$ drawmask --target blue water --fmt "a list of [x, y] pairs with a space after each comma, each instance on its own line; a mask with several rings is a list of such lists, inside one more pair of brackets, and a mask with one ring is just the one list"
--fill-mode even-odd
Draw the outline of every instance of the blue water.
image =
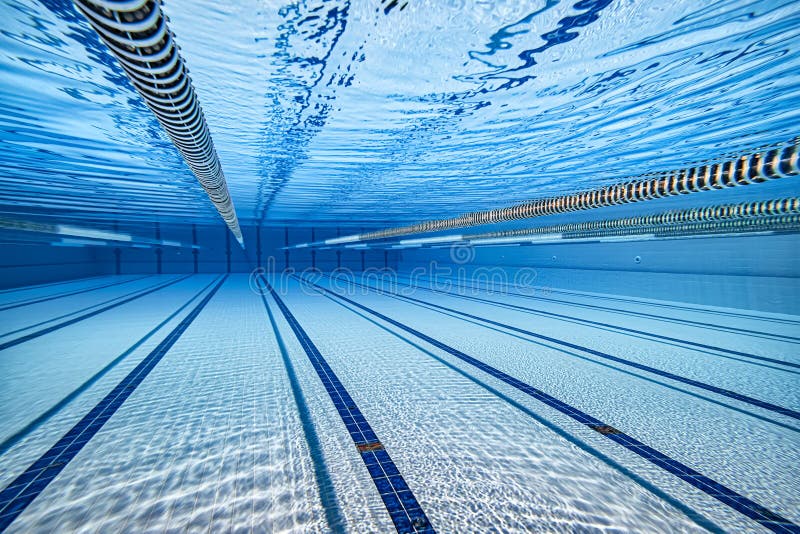
[[[164, 8], [207, 122], [243, 233], [242, 249], [107, 46], [69, 0], [0, 0], [0, 532], [475, 532], [800, 532], [800, 166], [796, 157], [800, 119], [800, 4], [796, 1], [635, 1], [301, 0], [295, 2], [166, 0]], [[591, 209], [370, 240], [346, 237], [578, 192], [743, 156], [770, 180]], [[687, 223], [618, 224], [614, 221], [696, 208]], [[705, 208], [776, 200], [778, 204], [693, 222]], [[786, 160], [768, 172], [770, 148]]]
[[[410, 222], [488, 208], [613, 182], [647, 172], [666, 170], [791, 139], [797, 134], [800, 54], [798, 39], [800, 15], [795, 1], [670, 2], [668, 7], [658, 2], [412, 2], [385, 12], [374, 2], [237, 2], [221, 7], [216, 2], [172, 0], [165, 5], [208, 122], [241, 220], [248, 221], [299, 221], [335, 225]], [[184, 165], [111, 56], [67, 0], [3, 1], [0, 43], [0, 117], [3, 209], [9, 211], [91, 219], [213, 221], [216, 217]]]

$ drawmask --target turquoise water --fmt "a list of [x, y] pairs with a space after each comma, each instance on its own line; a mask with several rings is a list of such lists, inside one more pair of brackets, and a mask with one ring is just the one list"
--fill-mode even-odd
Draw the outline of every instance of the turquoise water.
[[227, 225], [124, 69], [75, 5], [122, 8], [116, 22], [143, 20], [154, 9], [152, 1], [0, 0], [0, 532], [436, 532], [443, 533], [548, 532], [800, 532], [800, 146], [800, 3], [793, 1], [636, 2], [624, 0], [454, 1], [435, 0], [165, 1], [163, 8], [205, 118], [241, 229]]

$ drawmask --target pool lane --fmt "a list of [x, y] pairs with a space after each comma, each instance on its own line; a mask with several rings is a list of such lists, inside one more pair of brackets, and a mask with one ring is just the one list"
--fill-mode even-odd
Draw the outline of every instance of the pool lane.
[[[795, 411], [800, 411], [800, 369], [781, 364], [734, 356], [706, 349], [693, 348], [685, 344], [668, 342], [633, 333], [604, 328], [559, 318], [533, 314], [511, 307], [504, 306], [506, 299], [495, 294], [489, 298], [499, 301], [500, 305], [466, 299], [459, 296], [412, 289], [399, 284], [397, 292], [463, 312], [494, 320], [513, 327], [526, 330], [623, 358], [637, 364], [641, 364], [768, 402]], [[698, 339], [717, 345], [739, 343], [742, 350], [752, 353], [753, 345], [771, 345], [758, 351], [762, 354], [799, 361], [793, 350], [794, 344], [774, 341], [770, 344], [754, 339], [741, 340], [732, 335], [719, 336], [716, 332], [704, 332], [693, 327], [688, 339]], [[644, 322], [630, 318], [625, 326], [638, 330], [642, 330], [681, 339], [685, 333], [670, 323]], [[599, 321], [605, 318], [584, 312], [580, 315], [587, 320]]]
[[[668, 303], [652, 305], [644, 302], [636, 303], [626, 303], [604, 302], [601, 296], [588, 297], [584, 298], [577, 295], [558, 297], [548, 296], [549, 288], [527, 288], [527, 293], [522, 293], [526, 289], [503, 284], [499, 287], [512, 287], [511, 291], [498, 291], [496, 287], [490, 295], [509, 298], [518, 303], [534, 301], [552, 307], [547, 309], [569, 313], [583, 309], [606, 315], [609, 322], [619, 321], [619, 316], [630, 317], [658, 322], [668, 322], [692, 332], [691, 327], [708, 331], [727, 332], [745, 339], [752, 338], [769, 341], [776, 340], [800, 345], [800, 335], [796, 321], [785, 315], [777, 318], [766, 316], [750, 316], [733, 313], [728, 317], [715, 308], [706, 310], [699, 306], [693, 310], [677, 309], [670, 309]], [[445, 277], [438, 281], [439, 285], [454, 287], [464, 291], [486, 293], [485, 285]], [[424, 278], [417, 278], [413, 281], [434, 285], [438, 283]], [[408, 281], [409, 277], [401, 277]], [[685, 336], [681, 331], [681, 338]]]
[[[60, 413], [83, 394], [112, 372], [122, 363], [150, 340], [156, 338], [168, 324], [183, 313], [192, 303], [203, 295], [215, 282], [212, 281], [172, 313], [126, 350], [53, 405], [13, 434], [0, 442], [0, 459], [7, 452], [20, 442], [24, 440]], [[2, 462], [0, 462], [0, 471], [2, 468]]]
[[[578, 406], [583, 405], [587, 408], [575, 408], [571, 405], [558, 400], [535, 388], [531, 389], [528, 383], [501, 371], [496, 366], [486, 366], [487, 355], [484, 348], [481, 353], [483, 361], [478, 361], [455, 348], [440, 341], [442, 332], [447, 332], [449, 339], [455, 337], [461, 340], [458, 344], [472, 346], [468, 349], [472, 352], [481, 345], [490, 344], [497, 338], [488, 332], [479, 336], [472, 335], [464, 338], [459, 334], [469, 332], [471, 328], [459, 328], [451, 326], [453, 322], [451, 318], [441, 317], [437, 320], [418, 308], [416, 312], [402, 313], [405, 318], [405, 323], [391, 318], [372, 309], [366, 308], [372, 313], [396, 327], [419, 337], [463, 361], [482, 369], [495, 377], [543, 402], [552, 401], [553, 407], [561, 407], [564, 414], [570, 417], [583, 419], [583, 425], [599, 427], [608, 427], [609, 431], [605, 435], [608, 439], [616, 441], [656, 465], [671, 472], [683, 480], [704, 491], [709, 495], [725, 503], [765, 526], [780, 531], [784, 529], [794, 529], [794, 525], [785, 526], [783, 518], [776, 521], [775, 518], [781, 516], [769, 512], [756, 505], [753, 501], [743, 496], [740, 492], [727, 488], [715, 482], [713, 488], [704, 486], [706, 482], [704, 478], [681, 461], [680, 457], [686, 453], [679, 441], [671, 447], [667, 447], [666, 452], [671, 457], [665, 458], [660, 457], [658, 452], [642, 445], [640, 440], [636, 440], [632, 435], [641, 435], [645, 441], [653, 441], [647, 437], [647, 432], [642, 433], [640, 428], [627, 434], [616, 428], [625, 428], [638, 418], [625, 417], [626, 413], [617, 414], [615, 409], [610, 410], [612, 417], [608, 418], [609, 412], [605, 410], [606, 416], [602, 415], [596, 418], [588, 416], [583, 410], [593, 411], [594, 394], [588, 398], [579, 397]], [[651, 399], [639, 397], [650, 387], [640, 384], [633, 388], [627, 388], [624, 377], [617, 377], [611, 382], [606, 382], [596, 371], [584, 379], [580, 375], [587, 372], [591, 369], [580, 369], [578, 365], [571, 365], [573, 371], [567, 375], [576, 379], [570, 388], [574, 389], [571, 397], [575, 397], [574, 390], [581, 391], [588, 386], [589, 390], [600, 391], [606, 386], [612, 390], [605, 394], [618, 399], [618, 395], [612, 389], [624, 389], [627, 397], [635, 397], [643, 404]], [[769, 466], [774, 468], [770, 470], [773, 475], [782, 474], [773, 481], [783, 487], [779, 494], [783, 495], [787, 490], [791, 493], [795, 478], [792, 474], [792, 459], [782, 456], [793, 450], [796, 451], [797, 439], [778, 434], [775, 438], [779, 440], [777, 444], [769, 444], [778, 447], [778, 451], [770, 451], [777, 454], [784, 461], [779, 464], [777, 469], [769, 465], [770, 460], [764, 459], [758, 463], [748, 465], [744, 459], [741, 460], [749, 467], [758, 469], [757, 474], [760, 479]], [[370, 302], [383, 302], [379, 306], [383, 309], [388, 310], [391, 316], [398, 316], [405, 305], [396, 301], [394, 305], [390, 305], [385, 302], [390, 297], [377, 297]], [[690, 458], [690, 462], [701, 466], [700, 469], [707, 473], [713, 473], [716, 479], [719, 467], [728, 467], [727, 471], [730, 472], [730, 467], [724, 464], [709, 468], [709, 462], [704, 458], [699, 458], [694, 461]], [[500, 358], [501, 365], [507, 367], [511, 363], [516, 375], [522, 377], [527, 376], [529, 382], [534, 375], [532, 369], [526, 369], [520, 374], [520, 365], [515, 365], [523, 362], [504, 362], [508, 358]], [[437, 339], [427, 336], [415, 328], [408, 326], [408, 319], [413, 316], [412, 323], [423, 324], [422, 330], [430, 330], [435, 327]], [[748, 430], [749, 434], [746, 439], [739, 441], [752, 441], [756, 435], [761, 435], [771, 430], [762, 428], [757, 432], [752, 432], [756, 428], [764, 425], [750, 424]], [[509, 354], [497, 345], [490, 353], [489, 360], [498, 361], [497, 352]], [[729, 432], [727, 437], [723, 433], [713, 437], [724, 441], [729, 439], [735, 442], [738, 436]], [[702, 422], [706, 431], [712, 431], [706, 427], [719, 426], [719, 421], [709, 424], [712, 420]], [[758, 439], [750, 447], [751, 451], [766, 446], [765, 442], [757, 445]], [[792, 510], [791, 499], [781, 504], [782, 509]], [[725, 416], [723, 423], [731, 421], [735, 424], [738, 423], [735, 416]], [[775, 497], [771, 490], [778, 489], [769, 484], [767, 493], [772, 501]], [[670, 390], [663, 390], [660, 395], [663, 399], [672, 395]], [[582, 386], [579, 382], [584, 382], [591, 376], [595, 384], [591, 385], [587, 384]], [[663, 417], [656, 417], [659, 413], [655, 411], [650, 415], [650, 419], [663, 419]], [[783, 449], [779, 443], [782, 439], [791, 448]], [[530, 364], [536, 361], [529, 358], [519, 358], [524, 362]], [[741, 480], [737, 481], [735, 476], [732, 487], [741, 486]], [[683, 399], [682, 403], [687, 406], [695, 402]], [[348, 299], [355, 306], [363, 306], [365, 305]], [[727, 441], [721, 445], [726, 449], [731, 444]], [[357, 300], [362, 301], [368, 300], [362, 295]], [[730, 474], [726, 473], [724, 479], [730, 480]], [[795, 443], [794, 449], [787, 443]], [[544, 384], [552, 381], [545, 378]], [[606, 422], [601, 421], [600, 417], [606, 418]], [[335, 298], [346, 299], [346, 297], [338, 296]], [[734, 468], [733, 473], [741, 471]], [[533, 382], [542, 382], [541, 378]], [[650, 394], [659, 394], [657, 390]], [[674, 423], [662, 423], [668, 426]], [[691, 417], [683, 417], [690, 421]], [[651, 457], [643, 456], [650, 453]], [[749, 494], [753, 488], [748, 488]], [[552, 382], [548, 387], [552, 389]], [[616, 424], [615, 420], [622, 421]], [[655, 446], [661, 447], [656, 442]], [[677, 453], [674, 445], [677, 445]], [[642, 409], [647, 410], [643, 405]], [[663, 435], [658, 437], [663, 439]], [[695, 410], [686, 410], [690, 412]]]
[[[661, 310], [665, 316], [680, 319], [689, 316], [703, 320], [712, 315], [726, 319], [733, 318], [742, 319], [747, 322], [756, 321], [794, 326], [800, 326], [800, 322], [795, 315], [754, 310], [741, 310], [729, 307], [713, 306], [676, 301], [660, 300], [606, 293], [572, 290], [532, 284], [536, 281], [534, 277], [530, 284], [524, 285], [493, 280], [490, 284], [493, 293], [501, 292], [512, 295], [516, 293], [522, 296], [552, 296], [557, 298], [562, 296], [568, 298], [567, 302], [582, 303], [598, 302], [603, 303], [616, 303], [633, 306], [629, 311]], [[442, 276], [437, 278], [441, 281], [449, 280], [465, 287], [486, 291], [488, 281], [487, 277], [480, 279], [465, 272], [461, 277]], [[429, 277], [416, 277], [417, 281], [432, 282]]]
[[4, 531], [45, 489], [94, 436], [136, 389], [185, 331], [222, 285], [224, 278], [213, 288], [147, 357], [47, 452], [0, 492], [0, 531]]
[[86, 287], [63, 292], [57, 292], [53, 294], [34, 298], [24, 299], [0, 305], [0, 312], [41, 303], [72, 296], [87, 293], [101, 289], [120, 285], [146, 278], [148, 276], [133, 276], [129, 278], [119, 277], [112, 277], [111, 280], [101, 284], [89, 285]]
[[68, 319], [95, 309], [105, 303], [109, 303], [156, 284], [175, 278], [175, 276], [152, 276], [135, 279], [128, 277], [119, 277], [127, 282], [124, 287], [113, 287], [100, 289], [96, 292], [80, 295], [67, 299], [5, 312], [0, 312], [0, 342], [9, 340], [19, 336], [56, 323], [60, 320]]
[[551, 294], [571, 297], [585, 302], [595, 300], [610, 302], [618, 302], [639, 307], [656, 308], [686, 314], [692, 314], [697, 313], [701, 316], [715, 315], [724, 318], [736, 317], [748, 321], [761, 321], [792, 326], [800, 326], [800, 321], [793, 316], [781, 313], [773, 313], [755, 310], [738, 310], [716, 306], [693, 305], [676, 301], [660, 301], [652, 299], [628, 297], [607, 294], [573, 291], [562, 289], [548, 289]]
[[[292, 399], [290, 386], [260, 297], [249, 290], [247, 276], [232, 275], [156, 367], [76, 457], [12, 525], [8, 532], [96, 531], [101, 532], [209, 531], [214, 532], [328, 532], [313, 475], [313, 469]], [[353, 482], [337, 480], [338, 488]], [[343, 505], [359, 505], [344, 499]]]
[[22, 298], [31, 298], [35, 296], [43, 296], [54, 292], [63, 290], [64, 288], [55, 286], [79, 287], [92, 282], [105, 278], [112, 278], [109, 276], [98, 275], [100, 276], [94, 276], [41, 284], [17, 287], [0, 290], [0, 302], [5, 303]]
[[210, 275], [197, 275], [103, 313], [0, 352], [0, 418], [4, 423], [0, 429], [0, 443], [4, 443], [44, 414], [117, 358], [188, 300], [193, 297], [214, 278]]
[[265, 285], [261, 280], [256, 279], [259, 293], [269, 320], [270, 325], [280, 352], [283, 364], [290, 386], [292, 399], [297, 410], [306, 444], [308, 448], [314, 469], [314, 477], [316, 481], [320, 500], [325, 512], [327, 526], [331, 532], [337, 534], [346, 532], [346, 526], [341, 507], [336, 495], [336, 490], [328, 464], [323, 453], [320, 437], [313, 420], [306, 396], [298, 379], [297, 373], [279, 325], [266, 296]]
[[[680, 344], [690, 348], [716, 352], [726, 356], [756, 360], [782, 366], [800, 369], [800, 363], [779, 359], [727, 348], [716, 345], [679, 338], [652, 331], [647, 331], [623, 326], [619, 320], [612, 324], [570, 314], [558, 313], [539, 308], [510, 303], [495, 299], [427, 287], [423, 285], [406, 283], [399, 283], [404, 288], [410, 288], [461, 299], [519, 311], [539, 316], [563, 320], [604, 330], [610, 330], [626, 334], [631, 334], [670, 344]], [[793, 354], [797, 351], [793, 344], [791, 348], [787, 347], [786, 352]]]
[[[280, 295], [369, 420], [438, 530], [450, 532], [531, 531], [587, 530], [613, 528], [628, 532], [680, 531], [699, 532], [704, 530], [660, 494], [653, 494], [611, 466], [602, 454], [595, 456], [592, 448], [554, 429], [553, 424], [495, 392], [490, 386], [430, 355], [424, 347], [415, 346], [379, 324], [328, 299], [299, 290], [299, 285], [292, 282], [288, 293]], [[305, 371], [298, 364], [298, 374], [317, 374], [306, 360]], [[324, 388], [318, 387], [328, 406], [328, 412], [333, 411]], [[317, 398], [313, 389], [309, 387], [308, 399]]]
[[341, 419], [345, 425], [383, 501], [398, 533], [416, 532], [433, 534], [435, 531], [428, 518], [386, 449], [379, 439], [357, 405], [326, 360], [311, 340], [283, 301], [263, 277], [258, 279], [263, 283], [299, 341], [323, 384]]
[[[0, 344], [0, 352], [13, 347], [98, 315], [170, 286], [186, 279], [193, 275], [183, 275], [169, 278], [165, 281], [160, 281], [155, 284], [150, 284], [125, 293], [120, 296], [105, 300], [82, 309], [74, 311], [47, 322], [47, 326], [38, 327], [32, 326], [23, 329], [28, 333], [16, 334], [20, 329], [15, 330], [12, 336], [8, 331], [3, 334], [4, 339]], [[73, 303], [65, 303], [71, 308]], [[60, 320], [62, 316], [67, 318]]]
[[[69, 530], [168, 530], [178, 528], [212, 529], [326, 531], [313, 465], [278, 348], [271, 336], [262, 303], [247, 287], [246, 277], [231, 277], [159, 364], [106, 424], [10, 527], [15, 532]], [[284, 301], [381, 437], [401, 470], [424, 503], [435, 525], [445, 531], [531, 529], [598, 529], [616, 527], [626, 531], [695, 531], [698, 527], [665, 501], [648, 493], [602, 459], [575, 445], [573, 427], [564, 433], [500, 391], [494, 392], [452, 367], [353, 312], [342, 313], [341, 306], [294, 290]], [[348, 525], [355, 530], [385, 531], [383, 523], [364, 520], [382, 503], [352, 443], [342, 450], [342, 437], [349, 436], [299, 341], [286, 339], [314, 421]], [[137, 317], [129, 308], [164, 312], [155, 322], [168, 315], [163, 302], [174, 302], [182, 284], [165, 291], [164, 301], [131, 303], [113, 312], [113, 326]], [[406, 323], [432, 324], [427, 315], [411, 311], [399, 318]], [[586, 442], [610, 441], [601, 431], [587, 431]], [[731, 522], [723, 523], [729, 530], [748, 531], [750, 525]], [[291, 326], [277, 313], [281, 330], [291, 337]], [[382, 302], [380, 310], [392, 314], [403, 309]], [[374, 500], [362, 494], [365, 482], [375, 494]], [[161, 340], [150, 340], [147, 353]], [[66, 338], [75, 325], [58, 334]], [[358, 519], [363, 507], [370, 512]]]
[[[727, 389], [660, 369], [616, 355], [600, 351], [584, 346], [491, 319], [437, 303], [397, 293], [384, 288], [380, 293], [401, 300], [475, 320], [485, 324], [495, 326], [570, 349], [576, 350], [603, 359], [641, 370], [735, 400], [756, 407], [795, 419], [800, 419], [800, 412]], [[352, 286], [378, 291], [375, 287], [352, 281], [348, 281]], [[476, 301], [486, 304], [494, 304], [484, 299]], [[795, 379], [794, 383], [800, 385], [800, 380]]]

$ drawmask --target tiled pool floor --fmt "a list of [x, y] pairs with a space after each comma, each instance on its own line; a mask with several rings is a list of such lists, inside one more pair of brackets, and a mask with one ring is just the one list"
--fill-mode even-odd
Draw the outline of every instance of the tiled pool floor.
[[556, 290], [540, 297], [437, 288], [408, 290], [408, 279], [382, 294], [351, 283], [317, 278], [318, 291], [294, 278], [275, 295], [253, 290], [246, 274], [105, 277], [0, 293], [0, 524], [11, 532], [151, 532], [171, 531], [341, 532], [436, 531], [440, 532], [573, 531], [673, 532], [677, 531], [796, 532], [800, 517], [800, 356], [800, 317]]

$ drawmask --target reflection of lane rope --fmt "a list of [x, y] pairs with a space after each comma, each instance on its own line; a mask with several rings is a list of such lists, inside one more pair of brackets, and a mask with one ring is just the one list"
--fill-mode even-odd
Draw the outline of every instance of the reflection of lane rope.
[[475, 257], [475, 250], [471, 245], [459, 243], [450, 247], [450, 257], [453, 262], [457, 264], [464, 264], [472, 262]]
[[589, 191], [532, 201], [511, 207], [468, 213], [455, 218], [429, 221], [412, 225], [339, 238], [339, 242], [349, 242], [388, 238], [418, 233], [430, 232], [495, 223], [636, 202], [665, 197], [753, 184], [800, 174], [800, 163], [798, 159], [800, 137], [789, 143], [766, 148], [758, 152], [721, 162], [709, 163], [674, 171], [645, 174], [635, 179]]
[[117, 59], [134, 87], [154, 114], [209, 197], [239, 243], [243, 245], [242, 234], [221, 166], [201, 108], [182, 58], [157, 0], [130, 0], [122, 1], [94, 0], [75, 0], [76, 6]]

